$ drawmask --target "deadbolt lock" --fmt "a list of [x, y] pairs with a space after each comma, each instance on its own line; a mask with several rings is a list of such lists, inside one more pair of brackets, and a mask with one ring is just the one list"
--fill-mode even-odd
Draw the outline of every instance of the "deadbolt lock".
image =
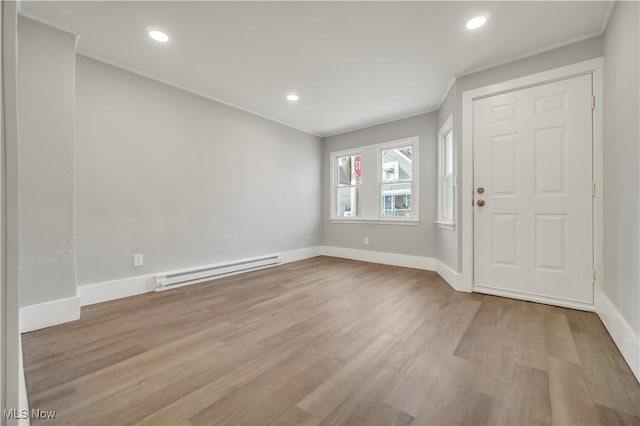
[[477, 193], [482, 194], [486, 191], [485, 190], [483, 187], [478, 187], [477, 189]]
[[482, 207], [486, 204], [484, 200], [481, 199], [477, 201], [477, 205], [480, 207]]

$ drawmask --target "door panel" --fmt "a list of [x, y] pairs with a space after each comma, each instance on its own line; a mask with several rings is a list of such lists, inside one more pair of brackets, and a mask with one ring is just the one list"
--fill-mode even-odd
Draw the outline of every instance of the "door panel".
[[517, 176], [519, 172], [517, 151], [518, 149], [517, 138], [515, 134], [507, 134], [498, 136], [491, 138], [490, 144], [491, 156], [490, 154], [491, 162], [490, 166], [491, 174], [491, 189], [494, 195], [505, 196], [513, 196], [517, 195], [517, 187], [518, 181]]
[[512, 266], [518, 266], [518, 260], [518, 216], [511, 214], [493, 214], [491, 226], [491, 239], [492, 257], [491, 261], [493, 265]]
[[553, 194], [566, 195], [566, 185], [568, 168], [567, 163], [567, 137], [566, 126], [550, 128], [536, 130], [534, 134], [535, 166], [535, 183], [536, 195], [548, 195]]
[[[592, 146], [591, 74], [474, 101], [474, 181], [476, 189], [482, 187], [485, 191], [475, 193], [474, 218], [474, 285], [525, 294], [585, 303], [593, 303], [592, 273], [593, 269]], [[479, 206], [477, 200], [484, 200], [485, 206]]]

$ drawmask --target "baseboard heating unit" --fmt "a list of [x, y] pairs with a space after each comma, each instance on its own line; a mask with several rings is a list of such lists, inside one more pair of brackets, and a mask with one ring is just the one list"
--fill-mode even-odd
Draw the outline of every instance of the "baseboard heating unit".
[[269, 256], [246, 259], [231, 262], [209, 265], [193, 268], [179, 270], [156, 275], [156, 291], [160, 291], [168, 289], [202, 282], [261, 269], [278, 265], [281, 263], [278, 254]]

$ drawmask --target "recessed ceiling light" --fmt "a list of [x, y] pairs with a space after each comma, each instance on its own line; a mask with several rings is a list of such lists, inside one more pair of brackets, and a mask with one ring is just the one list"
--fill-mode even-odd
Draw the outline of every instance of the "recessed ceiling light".
[[167, 34], [161, 31], [154, 28], [147, 28], [148, 35], [154, 40], [159, 42], [164, 43], [168, 42], [169, 38]]
[[299, 100], [299, 96], [296, 94], [288, 94], [287, 96], [287, 100], [292, 101], [294, 102]]
[[478, 16], [469, 20], [466, 25], [466, 28], [470, 30], [474, 30], [479, 28], [483, 26], [487, 21], [487, 18], [484, 16]]

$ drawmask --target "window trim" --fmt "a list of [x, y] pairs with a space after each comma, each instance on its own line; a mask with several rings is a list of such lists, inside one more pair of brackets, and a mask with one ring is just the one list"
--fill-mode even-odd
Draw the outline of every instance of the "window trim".
[[[440, 228], [450, 230], [455, 230], [457, 213], [457, 198], [456, 194], [457, 184], [456, 150], [453, 123], [453, 115], [451, 113], [438, 132], [438, 147], [437, 170], [437, 214], [436, 225]], [[445, 188], [444, 187], [444, 150], [445, 138], [451, 131], [452, 139], [451, 154], [453, 158], [452, 185], [452, 220], [443, 219], [443, 211], [444, 207], [443, 200]]]
[[[419, 225], [419, 136], [414, 136], [406, 138], [380, 143], [359, 146], [342, 150], [330, 152], [330, 171], [329, 182], [330, 186], [329, 215], [328, 222], [335, 223], [374, 224], [397, 225]], [[412, 163], [412, 175], [411, 186], [413, 215], [404, 219], [396, 217], [382, 217], [381, 194], [381, 151], [391, 147], [406, 146], [412, 144], [415, 159]], [[368, 183], [364, 176], [361, 184], [362, 192], [362, 215], [357, 217], [343, 217], [337, 216], [336, 194], [337, 164], [337, 158], [346, 156], [359, 154], [365, 157], [364, 152], [369, 150], [375, 151], [376, 161], [376, 183]], [[367, 217], [365, 209], [366, 186], [376, 185], [377, 212], [370, 212]], [[369, 167], [364, 163], [362, 167]]]

